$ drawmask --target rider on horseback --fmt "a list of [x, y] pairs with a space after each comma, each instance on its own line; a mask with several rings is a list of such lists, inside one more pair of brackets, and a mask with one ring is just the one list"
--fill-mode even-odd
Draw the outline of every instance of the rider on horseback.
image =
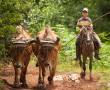
[[[76, 31], [81, 31], [81, 29], [83, 26], [87, 28], [92, 27], [93, 27], [91, 19], [88, 17], [88, 9], [86, 8], [84, 8], [82, 12], [82, 17], [78, 20], [77, 24]], [[101, 43], [100, 39], [97, 34], [93, 31], [94, 45], [96, 47], [94, 51], [95, 51], [95, 58], [99, 60], [101, 60], [100, 56], [99, 55], [99, 50], [101, 47]], [[82, 35], [79, 34], [76, 41], [76, 58], [73, 60], [78, 60], [79, 58], [79, 53], [81, 53], [80, 50], [80, 43], [79, 45], [80, 41], [80, 36]]]

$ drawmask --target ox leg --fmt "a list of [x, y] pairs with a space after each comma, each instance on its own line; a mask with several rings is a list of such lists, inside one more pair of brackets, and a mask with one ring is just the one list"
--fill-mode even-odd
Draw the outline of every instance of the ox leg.
[[22, 66], [21, 71], [20, 82], [22, 83], [22, 87], [27, 87], [28, 86], [26, 82], [26, 78], [27, 66], [23, 67]]
[[90, 62], [89, 66], [90, 74], [90, 80], [92, 81], [93, 80], [92, 75], [92, 63], [93, 57], [90, 57]]
[[38, 84], [42, 84], [43, 82], [41, 74], [42, 71], [40, 70], [42, 70], [40, 64], [39, 67], [39, 75], [38, 80]]
[[19, 69], [15, 67], [17, 66], [14, 66], [15, 74], [14, 82], [13, 86], [14, 88], [18, 88], [20, 86], [19, 81], [18, 75], [19, 73]]
[[22, 83], [22, 87], [27, 87], [28, 86], [26, 82], [26, 79], [27, 67], [29, 63], [30, 57], [27, 57], [27, 58], [24, 63], [25, 66], [21, 68], [21, 72], [20, 81]]
[[45, 84], [44, 80], [46, 73], [45, 66], [43, 66], [42, 69], [42, 74], [43, 80], [42, 84]]
[[55, 63], [55, 64], [49, 67], [50, 71], [50, 76], [48, 78], [49, 84], [53, 84], [53, 78], [55, 74], [56, 70], [56, 67], [57, 63]]
[[83, 55], [83, 72], [81, 74], [81, 78], [85, 78], [86, 72], [86, 64], [85, 66], [87, 57], [84, 57]]

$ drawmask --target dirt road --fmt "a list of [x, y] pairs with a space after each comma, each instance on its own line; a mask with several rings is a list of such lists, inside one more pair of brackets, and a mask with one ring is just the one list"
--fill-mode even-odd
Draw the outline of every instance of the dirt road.
[[[94, 81], [89, 81], [89, 79], [88, 74], [85, 79], [85, 80], [79, 78], [79, 81], [77, 82], [73, 80], [74, 81], [70, 80], [63, 80], [59, 79], [61, 80], [56, 80], [54, 81], [54, 85], [49, 85], [47, 80], [48, 72], [47, 73], [45, 80], [46, 88], [44, 90], [98, 90], [98, 85], [97, 83], [99, 79], [99, 77], [98, 77], [94, 75], [93, 74]], [[27, 75], [26, 77], [28, 85], [28, 87], [26, 88], [19, 87], [18, 89], [12, 87], [12, 85], [14, 81], [14, 71], [12, 66], [10, 64], [7, 68], [3, 68], [2, 70], [3, 74], [2, 73], [2, 78], [6, 86], [7, 90], [42, 90], [44, 89], [42, 88], [38, 88], [39, 86], [37, 83], [38, 74], [38, 70], [37, 68], [33, 66], [29, 66], [28, 69]], [[59, 76], [68, 76], [72, 74], [76, 74], [74, 73], [58, 73], [57, 71], [56, 76], [56, 77]], [[78, 73], [77, 75], [79, 75]]]

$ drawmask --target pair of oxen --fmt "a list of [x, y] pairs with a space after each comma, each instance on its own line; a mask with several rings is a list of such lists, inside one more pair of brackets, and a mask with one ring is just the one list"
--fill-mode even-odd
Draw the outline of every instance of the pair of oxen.
[[[55, 74], [57, 63], [58, 52], [60, 51], [61, 46], [60, 39], [56, 34], [54, 31], [53, 32], [49, 26], [46, 26], [44, 29], [44, 30], [41, 31], [36, 34], [35, 39], [31, 40], [29, 33], [20, 26], [17, 26], [17, 32], [20, 32], [20, 34], [17, 38], [13, 40], [13, 46], [11, 50], [10, 51], [10, 55], [13, 60], [13, 64], [15, 72], [15, 77], [13, 87], [17, 88], [18, 87], [19, 87], [21, 83], [23, 87], [26, 87], [27, 85], [26, 81], [26, 77], [27, 67], [29, 63], [31, 54], [33, 52], [38, 59], [39, 72], [38, 83], [39, 84], [45, 85], [44, 84], [44, 78], [46, 74], [46, 68], [49, 68], [50, 74], [50, 76], [48, 78], [49, 84], [53, 84], [53, 78]], [[18, 75], [19, 77], [19, 68], [21, 69], [21, 74], [19, 79]]]

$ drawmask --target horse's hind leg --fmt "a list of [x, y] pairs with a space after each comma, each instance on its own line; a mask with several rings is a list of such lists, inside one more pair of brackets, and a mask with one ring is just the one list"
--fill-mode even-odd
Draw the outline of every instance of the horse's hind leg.
[[90, 74], [90, 80], [92, 81], [93, 80], [92, 75], [92, 63], [93, 57], [90, 57], [90, 62], [89, 66]]

